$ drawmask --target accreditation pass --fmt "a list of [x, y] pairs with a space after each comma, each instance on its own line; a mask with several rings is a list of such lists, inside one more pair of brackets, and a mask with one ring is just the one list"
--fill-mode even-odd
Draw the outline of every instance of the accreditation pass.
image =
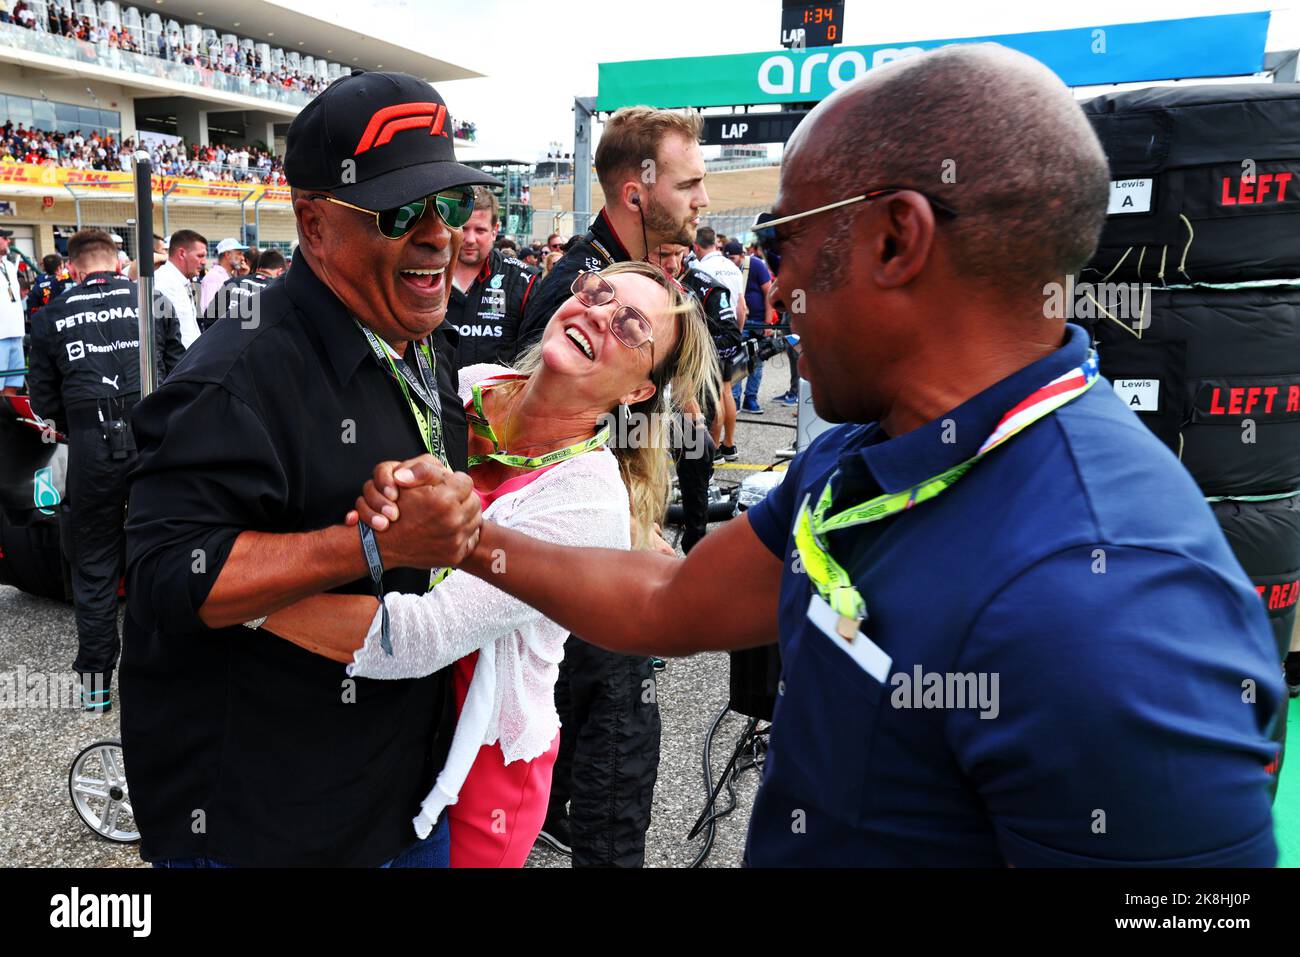
[[853, 641], [849, 642], [840, 636], [837, 629], [838, 616], [823, 597], [814, 591], [811, 597], [808, 612], [808, 619], [840, 649], [851, 657], [861, 669], [881, 684], [886, 683], [893, 659], [859, 629]]

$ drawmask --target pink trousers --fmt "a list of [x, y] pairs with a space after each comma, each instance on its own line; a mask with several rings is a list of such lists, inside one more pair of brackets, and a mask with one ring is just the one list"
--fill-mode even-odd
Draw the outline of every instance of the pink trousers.
[[[541, 830], [547, 811], [552, 773], [558, 752], [560, 736], [558, 732], [548, 751], [531, 761], [515, 761], [507, 766], [499, 744], [485, 745], [481, 748], [461, 789], [458, 802], [448, 808], [451, 844], [450, 862], [453, 868], [514, 868], [523, 866]], [[478, 657], [476, 652], [453, 665], [458, 714], [463, 705]]]

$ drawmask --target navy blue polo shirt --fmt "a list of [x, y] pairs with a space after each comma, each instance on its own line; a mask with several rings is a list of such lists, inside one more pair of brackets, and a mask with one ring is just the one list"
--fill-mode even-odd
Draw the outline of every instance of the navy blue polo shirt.
[[838, 467], [833, 512], [881, 493], [906, 489], [974, 455], [1004, 413], [1037, 388], [1083, 363], [1089, 343], [1084, 330], [1070, 325], [1064, 346], [917, 430], [891, 439], [876, 426], [843, 425], [824, 434], [794, 460], [781, 486], [747, 515], [760, 540], [784, 561], [778, 617], [783, 673], [764, 776], [751, 819], [747, 855], [751, 865], [1139, 865], [1270, 866], [1276, 862], [1267, 769], [1277, 750], [1266, 736], [1284, 701], [1280, 670], [1264, 609], [1187, 471], [1119, 400], [1105, 380], [994, 451], [940, 497], [881, 522], [829, 534], [830, 550], [861, 591], [869, 611], [861, 631], [891, 658], [886, 681], [874, 678], [807, 618], [813, 585], [795, 560], [792, 525], [805, 495], [815, 498]]

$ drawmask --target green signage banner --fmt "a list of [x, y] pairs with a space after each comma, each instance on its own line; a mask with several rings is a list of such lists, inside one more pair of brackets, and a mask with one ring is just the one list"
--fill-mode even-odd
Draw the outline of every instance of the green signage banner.
[[1259, 12], [1015, 34], [876, 45], [608, 63], [599, 64], [598, 111], [640, 104], [666, 108], [692, 106], [698, 107], [817, 101], [876, 67], [931, 49], [955, 43], [995, 42], [1036, 57], [1071, 86], [1249, 74], [1261, 71], [1270, 13]]

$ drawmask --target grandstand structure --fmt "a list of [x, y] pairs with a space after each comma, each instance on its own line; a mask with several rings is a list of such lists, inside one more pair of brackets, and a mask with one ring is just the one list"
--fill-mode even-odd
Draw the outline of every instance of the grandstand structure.
[[[130, 160], [114, 157], [115, 148], [145, 146], [183, 157], [154, 171], [155, 231], [165, 235], [179, 228], [198, 229], [213, 243], [230, 235], [261, 246], [288, 249], [296, 238], [288, 191], [278, 170], [256, 166], [282, 156], [288, 124], [315, 94], [353, 69], [402, 71], [435, 82], [480, 76], [470, 69], [310, 15], [309, 9], [274, 0], [151, 0], [134, 5], [92, 0], [9, 0], [7, 16], [0, 16], [0, 124], [44, 134], [41, 145], [76, 135], [95, 144], [75, 168], [61, 150], [14, 153], [11, 135], [0, 143], [0, 228], [13, 230], [16, 248], [33, 261], [60, 249], [78, 227], [97, 226], [119, 233], [135, 251]], [[457, 153], [473, 155], [473, 126], [454, 114]], [[195, 163], [192, 149], [215, 144], [231, 154], [218, 163], [205, 149]], [[94, 155], [105, 144], [111, 145], [106, 159]]]

